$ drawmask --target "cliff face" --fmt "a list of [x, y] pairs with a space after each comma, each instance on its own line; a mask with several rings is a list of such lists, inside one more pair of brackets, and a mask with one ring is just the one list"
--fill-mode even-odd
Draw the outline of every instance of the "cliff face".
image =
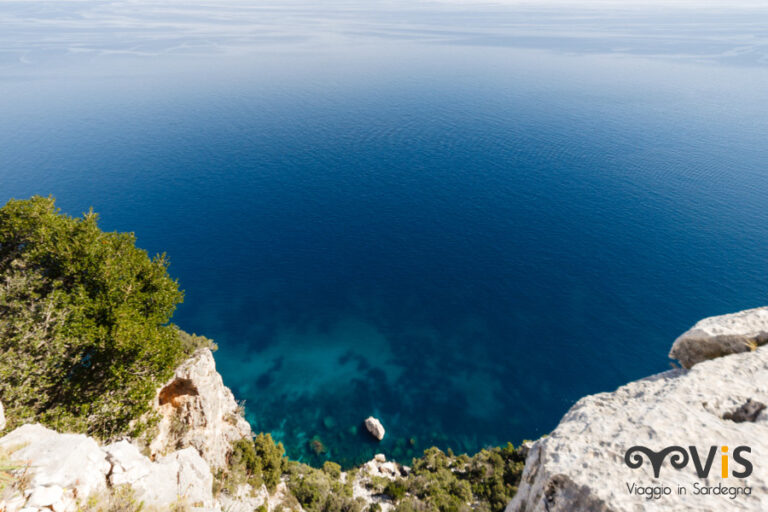
[[[507, 512], [561, 511], [720, 510], [768, 510], [768, 415], [763, 409], [768, 402], [768, 347], [756, 347], [768, 335], [768, 311], [761, 309], [702, 320], [676, 341], [671, 353], [692, 369], [673, 370], [625, 385], [613, 392], [587, 396], [573, 406], [550, 435], [535, 442], [529, 452], [518, 492], [507, 508]], [[727, 479], [722, 477], [723, 454], [728, 457]], [[655, 457], [660, 465], [655, 473], [652, 461]], [[752, 473], [742, 479], [736, 474], [749, 472], [749, 465]]]
[[152, 457], [160, 456], [180, 448], [193, 447], [214, 470], [225, 466], [233, 442], [251, 435], [250, 426], [238, 411], [238, 406], [231, 391], [223, 383], [221, 375], [217, 372], [213, 355], [208, 348], [199, 350], [176, 370], [174, 377], [157, 392], [153, 405], [161, 418], [157, 431], [149, 445]]

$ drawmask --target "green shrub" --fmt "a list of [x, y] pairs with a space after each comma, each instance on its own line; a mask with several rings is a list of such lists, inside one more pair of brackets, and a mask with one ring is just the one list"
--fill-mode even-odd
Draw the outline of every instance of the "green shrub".
[[339, 479], [341, 475], [341, 466], [338, 464], [330, 461], [326, 461], [323, 465], [323, 471], [329, 476], [334, 479]]
[[166, 255], [151, 257], [136, 247], [134, 234], [100, 231], [97, 216], [91, 211], [78, 218], [66, 216], [56, 208], [53, 199], [36, 196], [28, 200], [10, 200], [0, 211], [0, 394], [7, 411], [10, 427], [37, 420], [61, 430], [85, 432], [103, 439], [125, 434], [130, 421], [145, 412], [157, 387], [170, 377], [173, 369], [186, 354], [177, 328], [168, 322], [183, 297], [177, 282], [168, 276]]
[[269, 433], [264, 434], [260, 433], [254, 438], [253, 443], [256, 455], [260, 463], [262, 476], [265, 484], [270, 491], [274, 490], [280, 481], [282, 475], [284, 450], [282, 443], [275, 443]]
[[244, 438], [232, 444], [233, 451], [230, 456], [227, 469], [217, 476], [216, 490], [225, 489], [232, 494], [241, 485], [247, 483], [257, 490], [264, 483], [270, 492], [275, 490], [281, 479], [284, 450], [282, 443], [275, 444], [270, 434], [259, 434], [253, 439]]
[[[342, 483], [338, 477], [327, 472], [326, 468], [319, 470], [297, 462], [291, 461], [286, 464], [287, 482], [289, 489], [306, 512], [362, 512], [364, 501], [353, 498], [352, 485], [352, 479], [348, 478], [346, 483]], [[335, 473], [336, 465], [331, 466], [331, 473]]]
[[[515, 493], [524, 465], [524, 459], [518, 450], [509, 444], [505, 447], [483, 450], [471, 457], [464, 455], [455, 455], [451, 452], [445, 453], [434, 447], [425, 451], [423, 456], [412, 461], [412, 470], [408, 477], [391, 483], [385, 488], [384, 493], [398, 501], [397, 512], [460, 512], [472, 510], [484, 512], [502, 512]], [[403, 500], [404, 492], [394, 482], [401, 482], [409, 497]]]
[[407, 487], [403, 479], [397, 479], [389, 482], [384, 489], [383, 493], [390, 497], [393, 500], [397, 502], [398, 501], [405, 497]]

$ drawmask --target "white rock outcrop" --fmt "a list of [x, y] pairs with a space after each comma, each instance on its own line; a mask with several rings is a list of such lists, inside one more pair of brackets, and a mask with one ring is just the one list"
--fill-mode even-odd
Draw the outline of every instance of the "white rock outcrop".
[[127, 485], [133, 489], [137, 500], [149, 505], [168, 507], [181, 498], [189, 505], [207, 509], [215, 508], [212, 492], [212, 474], [207, 464], [193, 448], [187, 448], [173, 453], [153, 462], [139, 452], [135, 446], [126, 441], [122, 441], [103, 447], [112, 470], [106, 475], [111, 487]]
[[384, 427], [378, 419], [371, 416], [365, 419], [364, 425], [369, 433], [378, 440], [381, 441], [384, 437], [386, 433]]
[[[105, 453], [93, 439], [81, 434], [61, 434], [38, 424], [28, 424], [18, 428], [0, 439], [0, 448], [7, 452], [17, 463], [29, 466], [26, 472], [28, 498], [38, 503], [58, 493], [59, 510], [64, 510], [65, 506], [92, 494], [106, 489], [106, 475], [111, 468]], [[60, 494], [56, 488], [63, 489]]]
[[[393, 461], [387, 461], [385, 454], [376, 454], [374, 458], [362, 465], [355, 475], [352, 485], [353, 497], [357, 499], [362, 499], [365, 504], [365, 510], [372, 504], [376, 504], [381, 508], [382, 512], [388, 512], [394, 508], [395, 504], [390, 498], [377, 492], [374, 486], [369, 485], [373, 478], [385, 478], [390, 480], [394, 480], [399, 477], [407, 475], [410, 469]], [[346, 481], [350, 474], [346, 472], [342, 474], [342, 481]]]
[[[614, 392], [583, 397], [572, 407], [551, 434], [535, 442], [529, 452], [518, 492], [507, 508], [507, 512], [608, 511], [633, 511], [654, 510], [667, 511], [768, 510], [768, 464], [764, 456], [768, 451], [768, 411], [762, 410], [762, 404], [768, 404], [768, 346], [751, 351], [701, 362], [689, 370], [682, 369], [669, 371], [622, 386]], [[664, 459], [657, 478], [647, 455], [640, 455], [643, 465], [631, 469], [625, 461], [626, 451], [635, 446], [644, 446], [656, 452], [673, 445], [688, 450], [690, 461], [679, 470], [670, 465], [671, 453]], [[746, 455], [753, 465], [753, 472], [746, 478], [721, 478], [721, 446], [727, 446], [731, 455], [737, 446], [749, 446], [751, 453]], [[695, 446], [705, 464], [710, 448], [714, 450], [712, 467], [706, 478], [698, 477], [689, 446]], [[648, 496], [630, 492], [630, 484], [642, 487], [668, 487], [671, 493], [649, 501]], [[696, 487], [714, 487], [719, 485], [733, 487], [739, 495], [731, 499], [730, 495], [696, 494]], [[739, 471], [744, 467], [731, 461], [731, 469]], [[677, 494], [680, 487], [686, 488], [686, 494]], [[750, 495], [744, 495], [746, 486], [750, 488]]]
[[92, 438], [83, 435], [58, 433], [38, 424], [22, 426], [0, 439], [0, 446], [20, 468], [15, 471], [27, 481], [17, 493], [0, 498], [0, 510], [7, 512], [42, 510], [53, 510], [57, 512], [69, 512], [77, 510], [91, 495], [104, 495], [117, 486], [127, 485], [132, 488], [138, 501], [163, 509], [181, 501], [193, 509], [209, 511], [219, 508], [212, 495], [212, 474], [207, 464], [193, 447], [177, 451], [154, 462], [140, 453], [136, 447], [124, 440], [101, 448]]
[[217, 372], [213, 355], [208, 348], [199, 350], [177, 369], [173, 378], [158, 391], [154, 405], [161, 416], [158, 433], [151, 442], [149, 446], [152, 456], [157, 457], [181, 448], [193, 447], [213, 469], [226, 466], [228, 455], [231, 451], [231, 443], [251, 435], [250, 424], [238, 413], [238, 405], [231, 391], [223, 383], [221, 375]]
[[233, 494], [223, 494], [219, 496], [219, 500], [222, 510], [229, 512], [252, 512], [258, 509], [262, 506], [266, 506], [269, 511], [275, 508], [270, 506], [270, 495], [264, 484], [258, 490], [254, 490], [249, 484], [244, 484], [239, 486]]
[[747, 352], [768, 341], [768, 307], [761, 307], [730, 314], [706, 318], [698, 322], [691, 328], [676, 339], [669, 354], [669, 358], [678, 359], [684, 368], [689, 368], [702, 361], [719, 357], [729, 354]]
[[0, 404], [0, 431], [4, 430], [6, 425], [6, 421], [3, 406], [1, 401]]

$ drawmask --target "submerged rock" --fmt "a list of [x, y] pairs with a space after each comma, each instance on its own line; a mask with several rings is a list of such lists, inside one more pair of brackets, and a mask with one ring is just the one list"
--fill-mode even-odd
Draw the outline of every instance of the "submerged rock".
[[232, 443], [250, 435], [251, 431], [249, 424], [242, 416], [232, 393], [223, 383], [222, 376], [217, 372], [213, 355], [209, 349], [205, 348], [199, 350], [176, 370], [174, 377], [158, 391], [154, 406], [161, 416], [157, 434], [148, 446], [153, 457], [158, 457], [180, 448], [193, 447], [213, 469], [226, 466]]
[[[673, 370], [627, 384], [612, 392], [583, 397], [572, 407], [551, 434], [535, 442], [530, 449], [518, 491], [507, 508], [507, 512], [610, 511], [665, 510], [768, 510], [768, 464], [764, 463], [762, 454], [768, 453], [768, 415], [749, 404], [768, 401], [768, 347], [760, 347], [754, 351], [701, 362], [689, 370]], [[752, 451], [741, 454], [753, 464], [752, 473], [745, 480], [730, 474], [726, 480], [721, 477], [721, 446], [726, 446], [731, 455], [738, 446], [746, 446]], [[638, 446], [656, 453], [668, 447], [679, 447], [676, 460], [671, 452], [662, 460], [657, 478], [648, 451], [634, 450], [641, 466], [632, 468], [625, 460], [630, 449]], [[710, 452], [715, 454], [708, 478], [698, 477], [690, 446], [696, 447], [703, 464]], [[730, 494], [696, 493], [696, 488], [717, 486], [718, 482], [734, 489]], [[738, 423], [723, 417], [743, 408], [751, 420]], [[648, 489], [665, 486], [670, 487], [670, 493], [649, 501]], [[731, 472], [746, 469], [732, 458]], [[669, 463], [684, 460], [688, 464], [677, 469]], [[686, 488], [686, 494], [678, 494], [678, 487]], [[746, 486], [750, 487], [750, 495], [743, 494]], [[734, 491], [743, 493], [732, 498]]]
[[768, 307], [761, 307], [730, 314], [706, 318], [698, 322], [690, 329], [676, 339], [669, 354], [670, 358], [677, 359], [684, 368], [690, 368], [699, 362], [730, 354], [746, 352], [754, 349], [758, 346], [768, 342]]
[[364, 424], [369, 433], [378, 440], [380, 441], [384, 438], [385, 434], [385, 430], [383, 426], [379, 420], [371, 416], [365, 419]]

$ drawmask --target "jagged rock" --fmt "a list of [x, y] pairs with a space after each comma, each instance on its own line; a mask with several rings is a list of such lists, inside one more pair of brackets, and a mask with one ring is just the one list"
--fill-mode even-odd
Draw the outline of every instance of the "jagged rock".
[[213, 478], [210, 468], [206, 462], [194, 448], [189, 447], [172, 453], [160, 459], [157, 463], [162, 466], [170, 467], [170, 473], [175, 476], [175, 482], [177, 486], [177, 495], [183, 497], [184, 501], [192, 506], [209, 509], [214, 507], [212, 492]]
[[195, 449], [189, 448], [178, 451], [153, 462], [139, 452], [135, 446], [126, 441], [122, 441], [103, 448], [113, 468], [108, 475], [110, 486], [128, 485], [132, 487], [138, 500], [150, 505], [166, 507], [181, 499], [188, 504], [208, 508], [213, 507], [212, 484], [212, 476], [208, 466]]
[[387, 462], [385, 454], [380, 453], [375, 455], [373, 459], [367, 462], [361, 466], [361, 472], [376, 477], [383, 477], [391, 479], [401, 476], [405, 476], [406, 472], [402, 466], [395, 462]]
[[[748, 399], [765, 403], [768, 399], [768, 347], [761, 347], [752, 352], [737, 354], [698, 363], [690, 370], [673, 370], [628, 384], [611, 393], [603, 393], [582, 398], [571, 408], [551, 434], [535, 442], [529, 451], [518, 492], [507, 508], [507, 512], [610, 511], [671, 510], [768, 510], [768, 467], [762, 454], [768, 453], [768, 416], [764, 412], [757, 415], [754, 421], [737, 423], [723, 418], [726, 413], [742, 406]], [[656, 479], [650, 461], [644, 456], [642, 466], [632, 469], [624, 460], [628, 449], [638, 444], [657, 452], [669, 446], [696, 447], [704, 460], [713, 444], [717, 449], [709, 479], [699, 478], [692, 462], [680, 469], [672, 468], [668, 455]], [[741, 445], [751, 447], [752, 474], [745, 480], [732, 476], [726, 479], [720, 477], [720, 445], [727, 445], [730, 450]], [[726, 486], [751, 486], [751, 496], [695, 495], [693, 486], [716, 486], [719, 482]], [[627, 483], [642, 485], [668, 485], [672, 490], [671, 494], [651, 501], [644, 495], [629, 494]], [[685, 486], [687, 494], [677, 494], [678, 486]], [[732, 462], [732, 469], [741, 470], [741, 466]]]
[[365, 419], [364, 424], [369, 433], [378, 440], [380, 441], [384, 438], [385, 434], [385, 430], [383, 426], [379, 420], [371, 416]]
[[127, 485], [133, 489], [138, 500], [153, 506], [168, 507], [180, 500], [192, 507], [215, 511], [217, 507], [212, 495], [212, 474], [207, 464], [193, 447], [177, 451], [154, 462], [140, 453], [137, 448], [124, 440], [101, 448], [92, 438], [78, 434], [61, 434], [37, 424], [22, 426], [0, 439], [0, 448], [9, 451], [13, 460], [29, 468], [19, 470], [28, 480], [23, 496], [13, 496], [0, 504], [0, 510], [10, 512], [28, 509], [49, 509], [55, 512], [68, 512], [76, 510], [89, 496], [107, 492], [108, 487]]
[[28, 424], [20, 427], [0, 439], [0, 448], [8, 451], [13, 459], [29, 465], [27, 476], [29, 482], [27, 488], [33, 491], [31, 496], [37, 496], [35, 492], [43, 493], [42, 488], [52, 488], [57, 486], [68, 491], [59, 500], [63, 502], [71, 501], [78, 498], [83, 498], [106, 488], [106, 475], [111, 468], [105, 454], [93, 439], [81, 434], [61, 434], [38, 424]]
[[763, 410], [766, 409], [766, 405], [758, 401], [754, 401], [749, 397], [746, 402], [736, 409], [732, 411], [726, 412], [723, 416], [724, 419], [730, 420], [736, 422], [743, 422], [745, 421], [754, 422]]
[[[410, 469], [395, 462], [387, 462], [384, 454], [379, 453], [375, 455], [373, 459], [367, 462], [361, 466], [359, 471], [355, 472], [355, 478], [351, 481], [352, 486], [353, 498], [362, 500], [365, 504], [363, 508], [368, 509], [370, 505], [377, 504], [380, 508], [382, 512], [389, 512], [394, 509], [395, 504], [387, 495], [378, 494], [374, 486], [370, 485], [374, 478], [385, 478], [393, 480], [401, 476], [406, 476]], [[342, 473], [341, 479], [344, 483], [350, 475], [347, 473]]]
[[6, 425], [6, 421], [4, 413], [4, 409], [1, 401], [0, 404], [0, 432], [4, 429]]
[[702, 361], [715, 358], [734, 353], [740, 353], [753, 350], [758, 346], [768, 342], [768, 307], [761, 307], [730, 314], [706, 318], [698, 322], [690, 329], [676, 339], [669, 354], [670, 358], [677, 359], [684, 368], [689, 368]]
[[199, 350], [176, 370], [175, 375], [168, 383], [159, 390], [154, 405], [161, 416], [157, 434], [149, 445], [152, 456], [157, 457], [180, 448], [193, 447], [213, 469], [226, 466], [228, 455], [231, 451], [231, 443], [250, 435], [251, 431], [249, 424], [238, 412], [238, 406], [231, 391], [224, 385], [221, 376], [216, 370], [214, 358], [210, 350], [206, 348]]

